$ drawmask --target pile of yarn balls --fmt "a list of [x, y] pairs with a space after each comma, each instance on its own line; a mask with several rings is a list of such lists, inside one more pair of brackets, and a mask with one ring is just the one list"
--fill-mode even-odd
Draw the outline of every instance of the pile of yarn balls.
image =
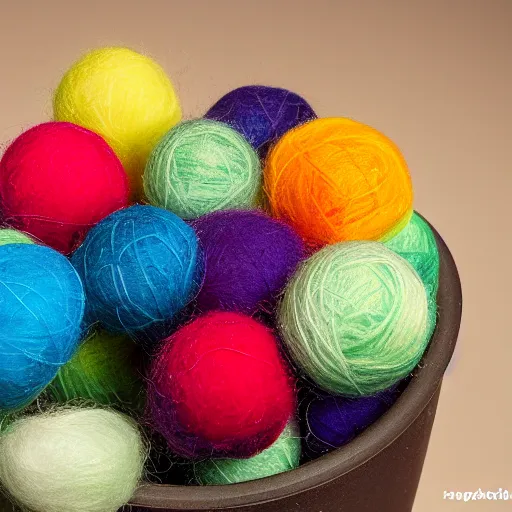
[[[285, 472], [351, 441], [392, 406], [424, 354], [435, 327], [439, 261], [435, 237], [428, 224], [413, 209], [413, 191], [407, 165], [398, 147], [378, 130], [348, 118], [319, 118], [303, 97], [282, 88], [254, 85], [236, 88], [217, 101], [202, 118], [183, 121], [180, 104], [171, 81], [153, 59], [126, 48], [103, 48], [87, 53], [65, 73], [54, 95], [54, 119], [26, 130], [7, 146], [0, 163], [0, 486], [13, 501], [33, 512], [113, 512], [128, 502], [143, 481], [197, 485], [222, 485], [257, 479]], [[173, 471], [159, 470], [163, 459]]]

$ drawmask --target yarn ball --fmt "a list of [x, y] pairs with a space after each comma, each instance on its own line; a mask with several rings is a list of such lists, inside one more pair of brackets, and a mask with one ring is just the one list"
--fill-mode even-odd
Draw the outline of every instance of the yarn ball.
[[101, 135], [109, 144], [120, 158], [129, 177], [134, 199], [142, 195], [142, 183], [141, 178], [148, 156], [159, 140], [169, 129], [181, 120], [181, 107], [172, 83], [158, 64], [150, 58], [127, 48], [109, 47], [94, 50], [81, 57], [64, 75], [55, 93], [54, 100], [54, 115], [56, 120], [72, 122], [85, 127]]
[[[0, 409], [0, 434], [5, 430], [9, 427], [8, 426], [12, 423], [13, 414], [11, 411], [7, 411]], [[1, 498], [1, 494], [0, 492], [0, 496]]]
[[260, 157], [264, 158], [268, 151], [269, 147], [290, 129], [317, 117], [311, 106], [300, 96], [288, 90], [281, 88], [257, 85], [250, 85], [237, 88], [227, 93], [214, 104], [205, 115], [206, 118], [226, 123], [243, 135], [257, 151]]
[[131, 498], [142, 476], [146, 450], [137, 426], [132, 420], [120, 413], [99, 409], [62, 408], [51, 412], [22, 418], [13, 423], [0, 437], [0, 481], [9, 495], [21, 505], [35, 512], [115, 512]]
[[250, 457], [269, 447], [283, 431], [294, 410], [295, 403], [294, 384], [272, 331], [248, 316], [230, 312], [211, 312], [184, 326], [163, 343], [162, 350], [154, 361], [150, 376], [150, 387], [148, 391], [148, 411], [155, 428], [167, 441], [171, 451], [185, 458], [223, 457], [236, 458]]
[[390, 389], [382, 391], [373, 396], [352, 398], [315, 393], [307, 404], [305, 417], [304, 450], [308, 458], [316, 458], [348, 443], [383, 415], [395, 402], [400, 394], [395, 386]]
[[245, 139], [237, 132], [225, 124], [209, 120], [192, 120], [180, 124], [168, 132], [159, 143], [151, 154], [143, 177], [145, 193], [150, 203], [169, 210], [186, 219], [193, 219], [210, 212], [223, 209], [248, 209], [254, 207], [260, 198], [261, 188], [261, 170], [257, 154]]
[[424, 287], [418, 275], [408, 262], [378, 242], [348, 242], [327, 246], [306, 260], [288, 284], [278, 314], [282, 337], [293, 359], [318, 386], [330, 392], [351, 396], [370, 395], [389, 387], [409, 374], [420, 360], [429, 341], [427, 329], [427, 299]]
[[166, 334], [167, 325], [188, 302], [193, 299], [201, 282], [202, 264], [197, 238], [193, 229], [171, 212], [148, 205], [135, 205], [114, 213], [96, 225], [89, 233], [84, 242], [73, 255], [71, 261], [82, 278], [87, 299], [86, 316], [88, 325], [98, 321], [108, 330], [114, 332], [126, 332], [135, 337], [137, 332], [151, 330], [156, 334]]
[[84, 295], [81, 282], [76, 272], [65, 257], [48, 247], [32, 244], [10, 244], [0, 246], [0, 339], [0, 409], [17, 409], [30, 403], [54, 378], [59, 368], [71, 358], [79, 343], [81, 332], [80, 327], [84, 309]]
[[260, 479], [295, 469], [299, 465], [301, 454], [301, 440], [298, 426], [294, 422], [290, 422], [274, 444], [259, 454], [251, 458], [245, 459], [210, 459], [193, 464], [195, 479], [199, 485], [221, 485], [237, 483]]
[[287, 225], [276, 220], [259, 211], [235, 211], [215, 212], [200, 218], [193, 224], [204, 251], [205, 261], [205, 276], [202, 287], [197, 298], [197, 304], [200, 311], [216, 310], [232, 310], [251, 314], [259, 310], [270, 311], [274, 309], [276, 299], [304, 255], [303, 243], [296, 233]]
[[397, 146], [380, 132], [359, 122], [342, 118], [327, 118], [314, 120], [290, 131], [284, 135], [269, 154], [264, 172], [266, 190], [271, 211], [274, 217], [288, 221], [312, 247], [352, 240], [383, 240], [391, 238], [403, 228], [412, 214], [413, 191], [407, 165]]
[[11, 244], [32, 244], [36, 242], [28, 235], [22, 232], [9, 228], [0, 228], [0, 246]]
[[435, 237], [429, 225], [421, 216], [414, 212], [409, 222], [403, 230], [390, 240], [385, 243], [386, 246], [408, 261], [416, 271], [423, 282], [426, 290], [428, 302], [428, 330], [430, 338], [435, 328], [437, 317], [437, 294], [439, 282], [439, 273], [440, 261], [438, 249]]
[[73, 358], [65, 365], [61, 367], [55, 379], [47, 389], [54, 400], [64, 403], [77, 399], [91, 400], [100, 405], [113, 406], [129, 409], [139, 409], [142, 402], [142, 380], [138, 368], [140, 364], [141, 355], [136, 344], [127, 335], [111, 334], [97, 328], [86, 338]]
[[89, 229], [104, 217], [128, 204], [128, 183], [120, 161], [102, 138], [91, 131], [69, 123], [50, 122], [33, 127], [18, 137], [9, 147], [0, 162], [0, 211], [5, 223], [26, 232], [59, 251], [68, 254], [80, 244]]

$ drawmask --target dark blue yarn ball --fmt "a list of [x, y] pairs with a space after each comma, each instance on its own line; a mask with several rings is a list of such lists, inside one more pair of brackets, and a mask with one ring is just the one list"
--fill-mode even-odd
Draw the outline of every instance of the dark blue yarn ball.
[[239, 87], [227, 93], [208, 110], [204, 117], [226, 123], [242, 134], [257, 151], [260, 157], [264, 158], [270, 146], [280, 138], [288, 130], [313, 119], [317, 117], [311, 106], [302, 97], [286, 89], [257, 85]]
[[201, 243], [204, 252], [205, 274], [202, 287], [197, 297], [197, 307], [200, 313], [213, 310], [235, 311], [248, 314], [273, 311], [278, 296], [304, 256], [305, 250], [302, 240], [291, 227], [257, 210], [226, 210], [215, 212], [199, 218], [193, 224]]
[[90, 230], [85, 240], [72, 257], [72, 262], [83, 281], [87, 299], [86, 318], [88, 325], [98, 321], [108, 330], [115, 332], [126, 332], [137, 340], [142, 333], [155, 339], [168, 335], [167, 327], [193, 297], [199, 288], [202, 277], [202, 259], [197, 238], [193, 229], [175, 214], [152, 206], [136, 205], [111, 214]]
[[82, 284], [76, 271], [65, 257], [51, 248], [28, 244], [8, 244], [0, 247], [0, 411], [20, 408], [30, 403], [53, 379], [61, 366], [73, 356], [81, 337], [80, 325], [83, 317], [85, 300]]
[[396, 385], [373, 396], [351, 399], [343, 397], [317, 393], [310, 397], [305, 407], [304, 453], [310, 458], [315, 458], [331, 451], [346, 444], [373, 423], [393, 405], [400, 393]]

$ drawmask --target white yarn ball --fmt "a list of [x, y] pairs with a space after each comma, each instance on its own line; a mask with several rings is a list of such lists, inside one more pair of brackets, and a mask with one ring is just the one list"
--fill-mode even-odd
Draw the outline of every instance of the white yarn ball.
[[21, 505], [35, 512], [115, 512], [131, 498], [141, 478], [146, 455], [146, 450], [136, 423], [120, 413], [102, 409], [84, 408], [66, 408], [17, 420], [0, 436], [0, 481], [8, 493]]

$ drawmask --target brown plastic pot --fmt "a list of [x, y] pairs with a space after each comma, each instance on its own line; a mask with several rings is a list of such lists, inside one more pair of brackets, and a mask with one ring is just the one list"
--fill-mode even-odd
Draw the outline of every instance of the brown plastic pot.
[[224, 486], [203, 487], [160, 485], [153, 484], [142, 486], [131, 500], [131, 512], [184, 511], [193, 512], [218, 511], [257, 512], [411, 512], [428, 446], [444, 373], [450, 361], [456, 344], [462, 313], [462, 296], [459, 276], [452, 255], [443, 240], [434, 229], [440, 255], [440, 279], [438, 295], [439, 316], [436, 329], [428, 349], [409, 384], [393, 407], [375, 423], [350, 443], [333, 452], [290, 472], [251, 482]]
[[[409, 384], [393, 407], [375, 423], [349, 444], [333, 452], [290, 472], [248, 483], [211, 487], [179, 486], [148, 484], [139, 489], [124, 512], [179, 512], [233, 511], [242, 512], [411, 512], [427, 450], [440, 392], [442, 379], [454, 351], [461, 319], [462, 307], [461, 287], [457, 269], [449, 250], [438, 233], [434, 230], [440, 254], [440, 283], [438, 295], [439, 316], [437, 326], [428, 349]], [[0, 512], [11, 512], [12, 508], [0, 495]]]

